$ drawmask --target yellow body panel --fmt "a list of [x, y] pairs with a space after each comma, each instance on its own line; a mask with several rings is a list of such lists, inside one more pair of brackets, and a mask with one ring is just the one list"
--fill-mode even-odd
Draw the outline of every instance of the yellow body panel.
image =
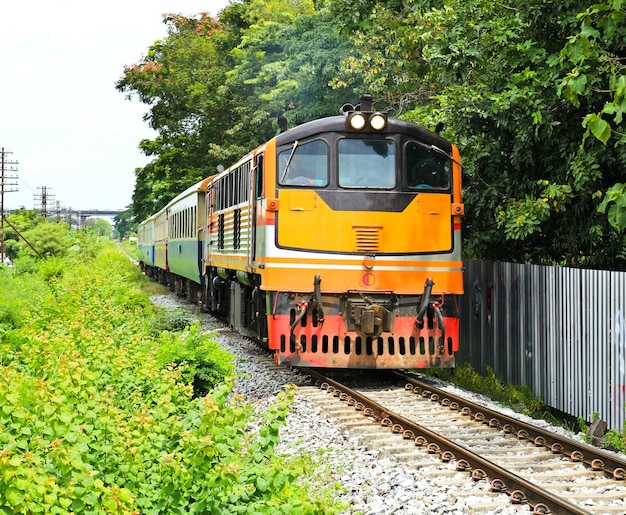
[[452, 231], [449, 194], [440, 193], [417, 194], [403, 212], [341, 211], [333, 211], [314, 190], [280, 190], [278, 194], [280, 209], [277, 218], [278, 236], [277, 240], [280, 247], [318, 251], [377, 254], [382, 253], [429, 253], [450, 251], [452, 247]]

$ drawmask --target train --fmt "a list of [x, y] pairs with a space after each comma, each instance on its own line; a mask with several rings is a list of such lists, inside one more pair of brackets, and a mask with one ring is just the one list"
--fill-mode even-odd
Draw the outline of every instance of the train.
[[461, 252], [462, 170], [459, 149], [434, 130], [389, 116], [386, 112], [373, 110], [372, 96], [362, 95], [359, 105], [342, 105], [338, 115], [314, 120], [280, 132], [233, 164], [191, 186], [138, 226], [139, 263], [144, 272], [224, 321], [242, 335], [256, 339], [273, 352], [275, 363], [303, 367], [373, 369], [453, 368], [459, 347], [459, 297], [463, 292], [463, 268]]

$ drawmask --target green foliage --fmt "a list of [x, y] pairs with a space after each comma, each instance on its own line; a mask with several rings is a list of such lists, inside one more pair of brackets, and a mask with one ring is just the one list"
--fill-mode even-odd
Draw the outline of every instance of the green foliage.
[[[613, 429], [608, 430], [600, 439], [599, 443], [589, 436], [590, 424], [582, 417], [578, 417], [577, 422], [581, 437], [588, 443], [593, 444], [598, 444], [604, 448], [608, 448], [615, 451], [622, 452], [626, 451], [626, 422], [623, 423], [622, 431], [620, 432]], [[592, 416], [592, 422], [599, 418], [599, 412], [594, 412]]]
[[79, 231], [74, 231], [71, 233], [72, 241], [71, 239], [72, 245], [70, 248], [70, 252], [73, 258], [82, 261], [88, 261], [94, 259], [101, 251], [105, 243], [98, 231], [90, 227], [86, 227]]
[[206, 14], [195, 18], [187, 18], [180, 15], [171, 15], [165, 18], [168, 29], [168, 37], [154, 43], [140, 63], [126, 67], [124, 75], [116, 85], [118, 90], [126, 93], [129, 98], [135, 95], [151, 108], [146, 118], [159, 135], [153, 140], [145, 140], [140, 143], [141, 151], [154, 159], [145, 167], [136, 169], [136, 185], [131, 209], [135, 222], [142, 220], [162, 207], [177, 194], [202, 178], [213, 173], [223, 158], [213, 160], [207, 152], [212, 144], [222, 145], [223, 136], [230, 125], [229, 103], [218, 90], [224, 85], [227, 66], [224, 59], [230, 49], [224, 48], [222, 26]]
[[167, 16], [168, 37], [155, 43], [140, 63], [126, 67], [124, 76], [117, 84], [117, 89], [139, 99], [151, 108], [146, 118], [159, 135], [155, 139], [142, 141], [139, 148], [154, 160], [138, 170], [132, 208], [134, 220], [142, 220], [162, 207], [174, 196], [198, 180], [214, 173], [219, 165], [227, 166], [278, 132], [277, 118], [284, 115], [292, 126], [317, 117], [337, 113], [340, 106], [347, 101], [345, 89], [340, 85], [331, 86], [341, 60], [352, 43], [339, 34], [335, 21], [311, 0], [290, 1], [255, 0], [230, 5], [221, 13], [219, 22], [206, 16], [191, 18], [175, 15]]
[[41, 285], [38, 279], [26, 274], [21, 274], [14, 268], [0, 267], [0, 340], [6, 338], [6, 332], [20, 327], [24, 324], [28, 317], [29, 312], [33, 303], [41, 302], [42, 296], [46, 294], [46, 290], [45, 286]]
[[[582, 125], [585, 130], [582, 140], [584, 144], [591, 135], [605, 146], [611, 139], [616, 147], [626, 144], [626, 131], [624, 127], [623, 115], [626, 110], [626, 66], [624, 62], [626, 29], [624, 23], [626, 12], [623, 0], [599, 3], [588, 6], [578, 14], [577, 19], [580, 24], [578, 30], [570, 36], [560, 55], [559, 64], [569, 70], [558, 86], [558, 93], [585, 112]], [[619, 212], [625, 201], [611, 198], [620, 187], [619, 182], [607, 190], [605, 200], [598, 208], [598, 212], [605, 213], [607, 203], [617, 201], [608, 212], [608, 220], [611, 226], [619, 232], [623, 231], [626, 225]]]
[[38, 214], [36, 210], [18, 210], [8, 216], [4, 225], [5, 232], [4, 237], [4, 249], [6, 254], [13, 260], [18, 256], [23, 242], [18, 233], [22, 233], [34, 228], [42, 222], [41, 218]]
[[[442, 120], [446, 128], [444, 135], [459, 145], [464, 164], [465, 247], [469, 256], [491, 259], [617, 268], [625, 268], [623, 241], [597, 212], [597, 192], [607, 190], [619, 178], [626, 152], [623, 146], [608, 148], [598, 140], [581, 146], [586, 130], [605, 140], [607, 133], [605, 123], [608, 113], [586, 118], [590, 105], [605, 105], [608, 89], [621, 100], [621, 70], [624, 55], [623, 2], [590, 7], [587, 1], [549, 2], [534, 0], [525, 4], [479, 0], [463, 1], [453, 0], [389, 2], [363, 0], [355, 4], [341, 0], [330, 0], [330, 9], [341, 17], [345, 32], [355, 41], [355, 51], [344, 60], [343, 74], [346, 78], [363, 75], [368, 90], [405, 118], [432, 128]], [[615, 120], [622, 124], [618, 106], [610, 106]], [[575, 69], [568, 76], [571, 59]], [[574, 40], [581, 42], [575, 49]]]
[[170, 365], [180, 370], [183, 380], [193, 386], [195, 396], [204, 396], [213, 388], [217, 386], [224, 378], [234, 373], [234, 367], [231, 356], [203, 331], [199, 322], [195, 322], [191, 326], [187, 326], [182, 334], [173, 334], [169, 331], [161, 333], [158, 339], [158, 350], [156, 356], [157, 362], [162, 369]]
[[605, 213], [608, 206], [608, 218], [609, 222], [616, 230], [621, 231], [626, 230], [626, 183], [618, 183], [608, 189], [604, 198], [598, 209], [598, 212]]
[[22, 233], [23, 237], [29, 242], [30, 246], [25, 243], [26, 242], [20, 241], [19, 246], [19, 251], [20, 255], [34, 255], [31, 245], [42, 257], [58, 256], [62, 257], [66, 254], [69, 247], [69, 227], [64, 224], [58, 224], [54, 222], [49, 222], [43, 221], [34, 227]]
[[[589, 430], [589, 425], [586, 420], [582, 417], [578, 417], [577, 420], [579, 429], [584, 436], [586, 436]], [[594, 419], [597, 418], [598, 414], [594, 412]]]
[[620, 0], [593, 4], [586, 0], [513, 2], [486, 0], [340, 0], [310, 1], [248, 0], [231, 4], [220, 13], [220, 19], [172, 15], [165, 19], [169, 37], [154, 43], [140, 63], [127, 67], [116, 88], [150, 106], [147, 119], [159, 136], [139, 144], [152, 161], [138, 170], [132, 209], [135, 220], [142, 220], [192, 183], [212, 173], [219, 164], [228, 165], [277, 132], [276, 117], [285, 116], [290, 126], [333, 113], [345, 102], [356, 103], [361, 92], [373, 93], [377, 108], [433, 129], [439, 121], [445, 124], [443, 135], [460, 146], [464, 164], [464, 247], [469, 257], [626, 270], [626, 245], [621, 232], [620, 201], [601, 205], [601, 197], [623, 182], [623, 163], [626, 159], [624, 112], [626, 108], [626, 24], [626, 3]]
[[586, 130], [583, 140], [592, 135], [605, 145], [613, 136], [618, 138], [617, 144], [626, 143], [626, 134], [617, 130], [623, 123], [623, 115], [626, 110], [626, 66], [623, 61], [625, 28], [623, 23], [626, 15], [623, 0], [612, 2], [598, 3], [588, 6], [577, 15], [579, 26], [577, 31], [569, 37], [560, 54], [560, 65], [572, 67], [559, 85], [558, 92], [577, 107], [581, 107], [581, 100], [586, 100], [591, 98], [604, 100], [601, 111], [589, 113], [584, 117], [583, 126]]
[[478, 373], [470, 364], [447, 371], [437, 371], [437, 375], [457, 385], [470, 391], [484, 395], [495, 401], [532, 416], [544, 415], [546, 408], [545, 404], [536, 398], [527, 385], [516, 386], [505, 382], [496, 376], [492, 368], [488, 366], [485, 375]]
[[183, 308], [178, 308], [174, 309], [163, 309], [158, 311], [152, 319], [149, 326], [151, 331], [154, 335], [157, 335], [164, 331], [182, 331], [193, 324], [195, 320], [188, 311]]
[[124, 239], [124, 237], [132, 233], [136, 233], [137, 228], [137, 224], [133, 222], [134, 214], [131, 205], [127, 206], [125, 210], [114, 217], [114, 230], [118, 233], [116, 237], [118, 239]]
[[108, 237], [112, 234], [112, 228], [110, 224], [106, 220], [102, 219], [96, 219], [93, 225], [93, 229], [99, 236]]
[[40, 263], [38, 269], [39, 273], [44, 280], [48, 282], [52, 282], [60, 279], [63, 275], [67, 266], [67, 262], [60, 258], [56, 257], [51, 257]]
[[626, 423], [625, 423], [621, 432], [611, 429], [604, 435], [603, 440], [609, 448], [615, 449], [616, 451], [623, 452], [626, 450]]
[[[2, 271], [0, 312], [10, 305], [11, 315], [3, 319], [0, 357], [0, 511], [14, 513], [256, 513], [323, 513], [332, 501], [300, 486], [311, 469], [306, 457], [275, 456], [278, 431], [290, 409], [291, 393], [287, 392], [259, 419], [242, 399], [232, 395], [232, 381], [210, 376], [216, 387], [209, 396], [193, 398], [193, 387], [184, 380], [186, 365], [166, 366], [158, 359], [162, 342], [172, 347], [177, 337], [154, 336], [148, 323], [155, 311], [147, 297], [134, 290], [136, 268], [112, 245], [105, 246], [86, 264], [66, 257], [64, 267], [35, 260], [41, 268], [33, 273], [22, 271]], [[212, 361], [213, 346], [196, 326], [177, 338], [197, 366]], [[72, 273], [49, 273], [71, 265]], [[245, 431], [251, 424], [259, 427], [258, 433]]]

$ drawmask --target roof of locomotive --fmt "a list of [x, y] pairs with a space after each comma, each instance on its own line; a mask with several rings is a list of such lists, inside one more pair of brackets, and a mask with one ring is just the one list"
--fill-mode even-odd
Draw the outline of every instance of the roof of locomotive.
[[452, 149], [451, 143], [435, 132], [429, 130], [422, 126], [408, 122], [395, 118], [388, 118], [387, 125], [383, 130], [377, 131], [370, 129], [366, 129], [359, 131], [354, 130], [348, 127], [347, 116], [333, 116], [331, 117], [323, 118], [302, 124], [286, 131], [280, 134], [276, 137], [276, 145], [280, 146], [293, 143], [294, 141], [310, 137], [327, 132], [335, 132], [359, 134], [363, 134], [370, 136], [389, 134], [403, 134], [414, 138], [428, 145], [433, 145], [451, 154]]

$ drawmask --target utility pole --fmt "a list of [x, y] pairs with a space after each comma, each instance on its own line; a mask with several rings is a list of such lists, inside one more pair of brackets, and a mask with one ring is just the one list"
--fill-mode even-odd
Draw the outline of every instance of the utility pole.
[[48, 192], [51, 188], [45, 186], [41, 186], [36, 189], [42, 190], [40, 194], [35, 196], [35, 201], [38, 205], [41, 213], [42, 218], [46, 218], [48, 214], [48, 205], [52, 201], [54, 196], [49, 194]]
[[15, 174], [17, 170], [13, 166], [19, 164], [15, 161], [6, 161], [6, 154], [10, 154], [13, 152], [7, 152], [3, 146], [0, 153], [0, 262], [4, 263], [5, 256], [4, 241], [4, 221], [5, 217], [4, 210], [4, 197], [5, 193], [13, 192], [17, 191], [17, 177]]

